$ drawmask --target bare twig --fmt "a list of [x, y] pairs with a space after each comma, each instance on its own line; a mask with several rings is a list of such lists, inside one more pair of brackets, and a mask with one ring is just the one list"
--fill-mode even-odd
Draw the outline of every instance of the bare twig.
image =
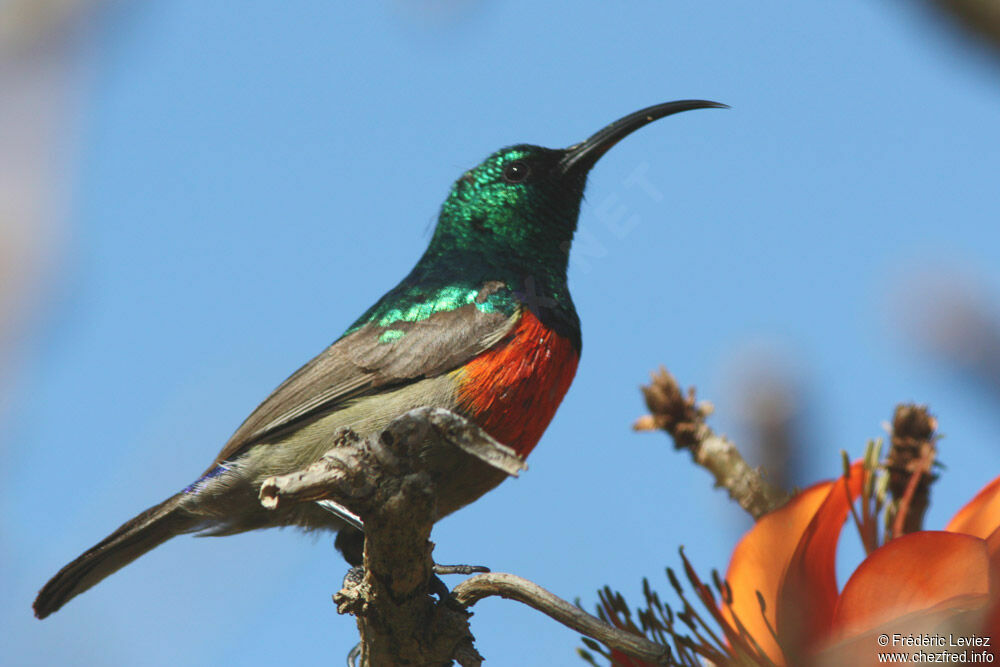
[[433, 521], [463, 499], [461, 493], [479, 493], [523, 468], [523, 463], [512, 451], [463, 418], [443, 409], [418, 408], [393, 421], [380, 433], [364, 439], [349, 431], [342, 431], [323, 458], [302, 471], [266, 480], [259, 494], [264, 507], [275, 508], [288, 503], [330, 501], [362, 519], [365, 531], [364, 576], [348, 576], [343, 589], [334, 597], [339, 612], [355, 614], [361, 635], [363, 666], [398, 664], [441, 665], [456, 661], [464, 667], [478, 667], [483, 659], [475, 650], [468, 622], [469, 613], [449, 601], [432, 598], [432, 544], [429, 539]]
[[[448, 664], [453, 660], [466, 667], [478, 666], [483, 660], [474, 647], [466, 609], [484, 597], [494, 595], [519, 600], [571, 628], [651, 664], [669, 664], [669, 649], [606, 623], [523, 578], [508, 574], [479, 574], [459, 584], [442, 602], [433, 600], [429, 584], [432, 568], [430, 530], [437, 513], [435, 501], [442, 494], [449, 494], [448, 481], [454, 479], [454, 459], [466, 457], [465, 465], [483, 476], [485, 467], [499, 480], [524, 468], [520, 459], [473, 424], [448, 411], [422, 408], [393, 421], [382, 433], [362, 440], [350, 430], [338, 434], [333, 447], [322, 459], [302, 471], [266, 480], [260, 491], [261, 503], [272, 509], [286, 503], [330, 501], [361, 517], [365, 532], [365, 568], [352, 571], [335, 597], [339, 612], [356, 614], [362, 640], [361, 665], [406, 664]], [[448, 456], [426, 455], [430, 450], [451, 447]], [[467, 485], [470, 477], [457, 475], [458, 483]]]
[[490, 573], [473, 576], [453, 588], [452, 596], [462, 607], [469, 607], [485, 597], [496, 596], [519, 601], [543, 613], [569, 628], [595, 639], [609, 647], [651, 664], [670, 664], [668, 647], [650, 641], [641, 636], [615, 627], [597, 618], [530, 581], [516, 575], [504, 573]]
[[766, 481], [758, 470], [749, 465], [742, 457], [734, 444], [724, 437], [717, 434], [704, 422], [712, 410], [710, 403], [696, 403], [694, 387], [685, 395], [671, 374], [662, 368], [652, 374], [652, 383], [641, 388], [651, 414], [639, 419], [633, 427], [637, 430], [661, 429], [671, 435], [677, 448], [689, 450], [695, 462], [708, 470], [715, 479], [716, 486], [725, 488], [734, 500], [755, 519], [785, 504], [790, 497], [788, 493]]

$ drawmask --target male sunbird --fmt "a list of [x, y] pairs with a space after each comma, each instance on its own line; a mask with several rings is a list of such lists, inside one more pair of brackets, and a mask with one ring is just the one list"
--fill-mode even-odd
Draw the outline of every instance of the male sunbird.
[[[271, 510], [263, 508], [257, 494], [265, 478], [296, 471], [319, 459], [342, 429], [349, 428], [363, 437], [381, 430], [395, 418], [421, 405], [445, 408], [461, 414], [524, 457], [535, 447], [572, 382], [581, 352], [580, 324], [567, 285], [568, 258], [588, 173], [599, 158], [622, 138], [652, 121], [682, 111], [726, 106], [703, 100], [683, 100], [651, 106], [618, 119], [584, 141], [562, 150], [519, 144], [495, 152], [456, 181], [443, 204], [428, 248], [409, 274], [362, 315], [338, 340], [288, 378], [241, 424], [203, 475], [183, 490], [137, 516], [63, 568], [43, 587], [33, 605], [36, 616], [42, 619], [117, 570], [176, 535], [199, 531], [209, 535], [228, 535], [258, 528], [289, 525], [336, 530], [346, 528], [342, 519], [312, 503]], [[500, 476], [479, 479], [463, 476], [438, 487], [438, 519], [471, 502], [499, 483]]]

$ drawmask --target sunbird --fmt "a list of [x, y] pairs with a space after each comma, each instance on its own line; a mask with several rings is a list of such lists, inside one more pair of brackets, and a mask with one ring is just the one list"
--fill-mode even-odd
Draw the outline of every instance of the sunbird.
[[[307, 529], [353, 530], [342, 517], [312, 502], [266, 510], [257, 495], [266, 478], [297, 471], [322, 457], [338, 433], [349, 428], [362, 437], [376, 433], [409, 410], [424, 406], [445, 408], [467, 418], [524, 458], [531, 452], [546, 429], [573, 380], [581, 353], [581, 327], [567, 284], [569, 254], [588, 174], [600, 157], [627, 135], [659, 118], [689, 110], [727, 107], [707, 100], [681, 100], [643, 108], [608, 125], [582, 142], [561, 150], [521, 144], [499, 150], [457, 178], [443, 204], [429, 246], [409, 274], [362, 315], [335, 342], [289, 377], [243, 422], [199, 479], [165, 501], [140, 513], [62, 569], [41, 590], [33, 605], [36, 617], [44, 619], [72, 599], [148, 551], [179, 534], [229, 535], [259, 528], [294, 525]], [[504, 476], [458, 474], [437, 487], [437, 519], [465, 506], [499, 484]]]

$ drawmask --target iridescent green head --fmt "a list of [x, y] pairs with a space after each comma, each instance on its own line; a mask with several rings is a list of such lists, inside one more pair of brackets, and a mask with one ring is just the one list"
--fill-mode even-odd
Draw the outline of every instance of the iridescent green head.
[[[658, 105], [640, 110], [608, 125], [584, 141], [564, 149], [550, 149], [529, 145], [517, 145], [499, 150], [457, 179], [444, 203], [431, 243], [410, 274], [355, 322], [349, 332], [372, 322], [383, 329], [401, 322], [423, 321], [437, 313], [474, 304], [479, 311], [511, 313], [524, 304], [547, 326], [570, 339], [579, 352], [580, 346], [579, 323], [566, 282], [569, 251], [575, 229], [588, 172], [601, 156], [626, 135], [655, 120], [685, 110], [726, 107], [714, 102], [687, 100]], [[380, 342], [389, 343], [405, 335], [402, 329], [387, 329], [381, 333]], [[500, 283], [507, 289], [493, 290], [484, 298], [483, 288], [486, 283]]]
[[464, 173], [454, 184], [442, 208], [432, 245], [494, 257], [498, 263], [552, 259], [552, 255], [566, 256], [574, 231], [586, 179], [586, 171], [575, 171], [571, 175], [562, 173], [560, 167], [565, 151], [526, 145], [518, 145], [498, 150], [480, 164]]
[[437, 227], [425, 258], [440, 262], [459, 261], [468, 272], [468, 259], [482, 266], [523, 275], [535, 275], [543, 268], [565, 274], [570, 244], [574, 233], [588, 172], [601, 156], [620, 140], [637, 129], [657, 119], [686, 110], [726, 107], [717, 103], [698, 100], [686, 100], [653, 106], [631, 114], [605, 127], [585, 141], [565, 149], [551, 149], [528, 145], [517, 145], [499, 150], [457, 179], [442, 207]]

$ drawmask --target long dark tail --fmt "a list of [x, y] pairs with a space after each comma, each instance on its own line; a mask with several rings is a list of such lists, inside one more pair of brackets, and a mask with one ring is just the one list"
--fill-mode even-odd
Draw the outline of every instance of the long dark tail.
[[70, 600], [150, 550], [179, 534], [196, 530], [202, 521], [180, 508], [181, 493], [147, 510], [125, 523], [113, 533], [60, 570], [40, 591], [33, 605], [36, 617], [42, 619], [59, 609]]

